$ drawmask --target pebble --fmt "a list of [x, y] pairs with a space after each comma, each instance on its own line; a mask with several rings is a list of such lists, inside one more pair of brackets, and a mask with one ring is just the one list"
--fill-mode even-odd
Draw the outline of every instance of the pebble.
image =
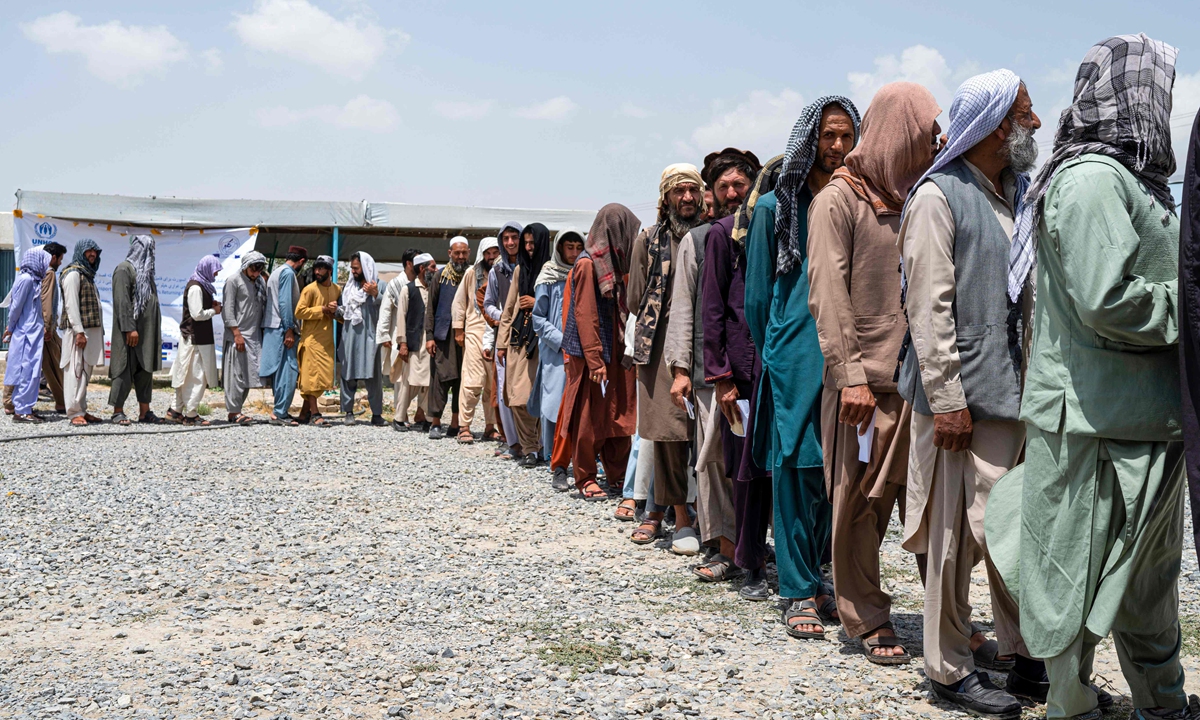
[[[25, 709], [27, 716], [107, 717], [119, 710], [147, 718], [467, 717], [500, 720], [522, 718], [830, 720], [963, 717], [931, 700], [919, 661], [900, 668], [871, 665], [838, 627], [829, 628], [826, 642], [796, 641], [781, 632], [779, 599], [753, 604], [739, 600], [736, 585], [696, 583], [689, 571], [696, 559], [673, 556], [664, 544], [635, 548], [608, 503], [589, 503], [551, 491], [548, 470], [523, 470], [493, 457], [494, 442], [467, 446], [369, 426], [277, 428], [268, 425], [147, 437], [128, 434], [91, 439], [59, 419], [35, 429], [0, 418], [0, 437], [68, 431], [73, 436], [2, 445], [4, 485], [0, 510], [0, 677], [0, 707]], [[922, 626], [920, 578], [913, 557], [899, 547], [900, 524], [895, 516], [880, 557], [897, 632], [919, 652]], [[1180, 614], [1200, 616], [1199, 575], [1187, 511]], [[1110, 640], [1098, 648], [1094, 669], [1128, 695]], [[991, 628], [990, 600], [982, 565], [970, 590], [975, 619]], [[93, 385], [88, 401], [107, 418], [107, 387]], [[1197, 692], [1195, 657], [1184, 655], [1188, 691]], [[163, 416], [170, 393], [155, 391], [153, 409]]]

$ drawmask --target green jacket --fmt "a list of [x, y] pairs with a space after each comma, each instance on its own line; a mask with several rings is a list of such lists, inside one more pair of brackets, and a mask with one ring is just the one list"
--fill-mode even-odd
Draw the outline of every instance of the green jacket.
[[1044, 198], [1044, 212], [1039, 228], [1037, 293], [1033, 327], [1034, 336], [1022, 401], [1021, 420], [1046, 432], [1136, 441], [1181, 440], [1181, 405], [1177, 349], [1178, 335], [1177, 294], [1179, 220], [1166, 212], [1120, 162], [1090, 153], [1060, 167]]

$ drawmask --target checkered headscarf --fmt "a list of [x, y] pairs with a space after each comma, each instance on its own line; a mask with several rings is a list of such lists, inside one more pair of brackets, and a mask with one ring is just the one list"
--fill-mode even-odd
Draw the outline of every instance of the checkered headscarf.
[[860, 116], [854, 104], [847, 98], [835, 95], [829, 95], [820, 98], [803, 109], [793, 128], [786, 147], [783, 166], [775, 188], [777, 211], [775, 231], [778, 244], [777, 275], [784, 275], [803, 262], [806, 255], [807, 238], [799, 238], [799, 223], [795, 213], [798, 198], [817, 155], [821, 119], [824, 108], [836, 104], [845, 110], [852, 120], [857, 141]]
[[1109, 38], [1091, 47], [1077, 72], [1072, 105], [1062, 112], [1055, 137], [1053, 153], [1029, 188], [1016, 218], [1008, 281], [1008, 295], [1015, 302], [1036, 260], [1036, 229], [1040, 221], [1042, 200], [1057, 170], [1067, 161], [1084, 154], [1099, 154], [1114, 158], [1138, 178], [1165, 209], [1164, 219], [1176, 210], [1167, 180], [1177, 169], [1169, 132], [1177, 49], [1140, 33]]

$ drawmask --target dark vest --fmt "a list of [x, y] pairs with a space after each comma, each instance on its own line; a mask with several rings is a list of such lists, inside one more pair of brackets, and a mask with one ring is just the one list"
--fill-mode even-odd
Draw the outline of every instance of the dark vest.
[[[1021, 337], [1023, 331], [1019, 305], [1011, 304], [1006, 294], [1011, 240], [998, 221], [986, 195], [988, 191], [977, 184], [971, 171], [959, 157], [929, 177], [945, 195], [954, 221], [955, 233], [954, 259], [956, 288], [953, 309], [960, 362], [962, 388], [973, 420], [1018, 420], [1020, 407]], [[914, 346], [910, 346], [901, 366], [898, 387], [900, 394], [913, 405], [914, 411], [927, 416], [932, 414], [920, 377], [919, 360]]]
[[190, 280], [185, 287], [181, 320], [179, 324], [181, 337], [189, 339], [193, 346], [214, 344], [213, 322], [211, 318], [207, 320], [195, 320], [191, 317], [187, 297], [191, 287], [196, 286], [200, 288], [202, 293], [202, 308], [206, 310], [213, 307], [213, 296], [198, 282]]
[[407, 291], [409, 296], [406, 317], [406, 334], [405, 341], [410, 350], [414, 352], [423, 345], [424, 327], [426, 311], [425, 303], [421, 296], [417, 281], [413, 280], [407, 285]]
[[[613, 299], [602, 296], [597, 279], [594, 284], [600, 328], [599, 327], [602, 347], [602, 357], [605, 363], [611, 363], [613, 359], [613, 348], [614, 342], [613, 327], [615, 312], [615, 304]], [[572, 287], [570, 307], [563, 332], [562, 349], [569, 355], [580, 358], [584, 357], [581, 342], [579, 338], [576, 311], [575, 291]], [[581, 253], [576, 262], [577, 267], [580, 259], [591, 257], [585, 252]]]
[[[452, 283], [444, 281], [445, 267], [438, 276], [439, 288], [437, 302], [434, 312], [434, 341], [445, 342], [449, 336], [452, 323], [452, 310], [454, 299], [458, 286]], [[461, 281], [466, 282], [468, 278], [464, 277]]]

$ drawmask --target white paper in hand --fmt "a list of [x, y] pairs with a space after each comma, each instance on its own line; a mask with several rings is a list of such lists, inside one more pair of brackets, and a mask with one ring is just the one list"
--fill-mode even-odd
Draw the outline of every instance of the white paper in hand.
[[740, 417], [740, 422], [730, 428], [737, 437], [745, 437], [745, 429], [748, 424], [749, 418], [749, 399], [739, 399], [736, 402]]
[[606, 397], [606, 392], [608, 384], [608, 380], [603, 380], [600, 384], [601, 394], [602, 392], [602, 397]]
[[684, 396], [685, 405], [687, 413], [690, 419], [695, 420], [695, 407], [692, 401], [688, 398]]
[[858, 443], [859, 447], [858, 460], [863, 463], [869, 463], [871, 459], [871, 450], [875, 429], [875, 425], [878, 409], [876, 408], [868, 425], [866, 433], [858, 436]]

